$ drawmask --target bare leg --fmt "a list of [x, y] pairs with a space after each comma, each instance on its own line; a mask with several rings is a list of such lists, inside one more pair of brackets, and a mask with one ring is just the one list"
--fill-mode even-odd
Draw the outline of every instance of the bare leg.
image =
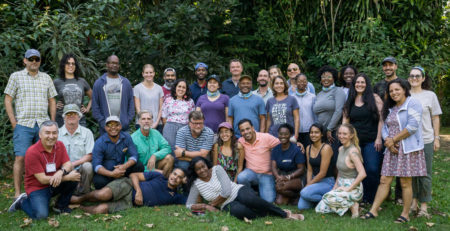
[[359, 217], [359, 203], [357, 202], [355, 202], [353, 206], [350, 207], [350, 210], [352, 214], [352, 218], [356, 218]]
[[99, 190], [92, 191], [86, 194], [79, 196], [72, 196], [70, 202], [74, 204], [79, 204], [83, 202], [84, 201], [96, 202], [99, 201], [108, 201], [112, 199], [112, 192], [110, 188], [109, 187], [105, 187]]
[[277, 204], [288, 204], [291, 199], [297, 199], [302, 188], [302, 183], [300, 178], [295, 178], [297, 179], [292, 179], [288, 181], [283, 184], [278, 184], [276, 185], [277, 195]]
[[104, 214], [108, 213], [108, 205], [107, 203], [103, 203], [98, 205], [92, 206], [80, 206], [80, 209], [91, 214]]
[[14, 186], [15, 190], [15, 198], [17, 198], [21, 193], [22, 178], [24, 173], [24, 156], [15, 156], [15, 159], [13, 169]]
[[392, 182], [393, 178], [392, 176], [381, 176], [380, 181], [380, 183], [378, 187], [374, 201], [370, 210], [370, 211], [374, 216], [378, 216], [378, 209], [381, 205], [388, 195], [390, 191], [390, 186]]
[[403, 207], [402, 213], [401, 216], [402, 216], [409, 220], [409, 212], [411, 207], [412, 199], [412, 178], [410, 177], [401, 177], [400, 179], [402, 191]]
[[157, 168], [162, 170], [163, 171], [163, 175], [167, 178], [168, 178], [170, 173], [171, 173], [173, 168], [174, 160], [173, 156], [169, 155], [166, 155], [166, 157], [158, 162]]

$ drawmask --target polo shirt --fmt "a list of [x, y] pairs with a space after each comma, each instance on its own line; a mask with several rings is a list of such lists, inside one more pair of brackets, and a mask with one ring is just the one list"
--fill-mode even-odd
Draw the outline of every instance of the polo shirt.
[[117, 143], [113, 143], [109, 137], [107, 133], [105, 133], [96, 140], [92, 154], [93, 154], [92, 161], [93, 167], [96, 173], [100, 167], [103, 167], [110, 171], [114, 171], [114, 166], [124, 164], [126, 160], [126, 158], [131, 159], [137, 162], [138, 160], [138, 153], [136, 148], [131, 137], [128, 133], [121, 131]]
[[143, 135], [141, 129], [137, 129], [131, 136], [132, 140], [136, 147], [139, 155], [139, 161], [143, 163], [146, 171], [148, 171], [147, 167], [147, 163], [151, 156], [156, 155], [156, 160], [160, 160], [164, 158], [171, 153], [171, 148], [167, 141], [164, 138], [158, 131], [154, 129], [150, 129], [148, 137]]
[[[175, 204], [186, 204], [186, 197], [177, 193], [175, 190], [169, 188], [167, 179], [159, 172], [144, 172], [145, 181], [139, 182], [139, 185], [141, 189], [143, 197], [143, 205], [149, 206], [153, 206]], [[134, 203], [136, 191], [133, 187], [132, 196], [132, 200]]]
[[271, 151], [274, 147], [280, 143], [279, 139], [267, 133], [262, 133], [256, 132], [256, 138], [253, 144], [249, 143], [242, 137], [237, 140], [242, 144], [245, 151], [246, 168], [250, 169], [256, 173], [267, 174], [271, 174]]
[[239, 89], [238, 84], [235, 85], [231, 78], [228, 79], [222, 82], [221, 92], [224, 94], [228, 95], [231, 98], [239, 93]]
[[196, 80], [194, 83], [189, 86], [191, 94], [191, 98], [194, 100], [194, 103], [197, 103], [199, 97], [202, 95], [206, 94], [207, 90], [206, 85], [207, 87], [206, 81], [205, 84], [202, 86], [200, 86]]
[[93, 134], [90, 129], [84, 127], [79, 124], [72, 136], [68, 131], [64, 124], [59, 130], [59, 135], [57, 139], [63, 143], [66, 149], [69, 157], [72, 162], [76, 161], [88, 154], [91, 154], [94, 146], [94, 139]]
[[214, 138], [214, 134], [212, 130], [209, 128], [205, 126], [202, 131], [199, 137], [196, 138], [192, 137], [189, 125], [186, 125], [178, 130], [176, 137], [175, 147], [176, 146], [177, 146], [181, 148], [186, 149], [186, 151], [199, 151], [202, 149], [210, 151], [213, 145]]
[[43, 173], [47, 176], [52, 176], [57, 172], [46, 173], [46, 167], [47, 163], [55, 163], [57, 171], [62, 167], [62, 165], [70, 160], [67, 153], [63, 143], [59, 141], [57, 141], [53, 148], [52, 153], [46, 152], [40, 139], [38, 142], [29, 147], [26, 152], [25, 159], [25, 170], [24, 185], [27, 195], [37, 190], [40, 190], [49, 187], [49, 185], [45, 185], [40, 183], [34, 175], [39, 173]]

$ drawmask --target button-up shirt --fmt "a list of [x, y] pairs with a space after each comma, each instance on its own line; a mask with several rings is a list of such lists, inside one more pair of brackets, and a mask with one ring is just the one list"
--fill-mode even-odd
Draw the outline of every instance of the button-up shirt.
[[90, 129], [84, 127], [78, 124], [78, 127], [73, 134], [69, 133], [65, 125], [59, 129], [59, 135], [58, 140], [64, 143], [70, 159], [73, 162], [78, 160], [82, 158], [86, 155], [92, 153], [94, 146], [94, 139], [93, 134]]
[[267, 90], [265, 95], [262, 95], [260, 92], [260, 88], [259, 88], [255, 90], [254, 89], [253, 94], [260, 96], [263, 100], [266, 105], [268, 100], [269, 99], [273, 97], [273, 93], [271, 89], [269, 87]]
[[230, 78], [226, 80], [222, 83], [221, 91], [222, 93], [228, 95], [230, 99], [231, 98], [239, 93], [239, 87], [237, 83], [235, 84], [232, 79], [233, 78]]
[[158, 131], [154, 129], [150, 129], [148, 136], [144, 136], [141, 131], [141, 129], [137, 129], [131, 136], [134, 144], [136, 145], [139, 156], [139, 160], [144, 164], [146, 170], [152, 170], [147, 168], [147, 163], [151, 156], [156, 155], [156, 160], [160, 160], [164, 158], [171, 153], [171, 148], [167, 141], [164, 138]]
[[34, 127], [36, 122], [40, 126], [44, 121], [49, 120], [48, 111], [48, 99], [55, 97], [57, 93], [52, 80], [46, 73], [38, 72], [36, 76], [31, 76], [25, 68], [24, 70], [13, 73], [10, 77], [7, 85], [4, 91], [4, 93], [15, 99], [15, 107], [17, 123], [20, 125], [32, 128]]
[[117, 143], [113, 143], [106, 132], [101, 137], [96, 140], [93, 151], [93, 155], [92, 164], [96, 173], [100, 167], [103, 167], [110, 171], [114, 171], [114, 166], [124, 164], [126, 160], [126, 158], [131, 159], [137, 162], [138, 158], [138, 153], [136, 147], [133, 142], [131, 137], [128, 133], [120, 132], [119, 137]]

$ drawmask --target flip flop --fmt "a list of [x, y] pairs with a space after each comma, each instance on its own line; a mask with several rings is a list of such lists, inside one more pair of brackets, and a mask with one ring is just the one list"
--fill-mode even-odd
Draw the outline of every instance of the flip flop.
[[360, 218], [365, 220], [374, 219], [377, 217], [375, 216], [370, 212], [367, 212], [366, 214], [360, 217]]
[[409, 221], [409, 220], [402, 216], [400, 216], [393, 222], [399, 224], [410, 222]]

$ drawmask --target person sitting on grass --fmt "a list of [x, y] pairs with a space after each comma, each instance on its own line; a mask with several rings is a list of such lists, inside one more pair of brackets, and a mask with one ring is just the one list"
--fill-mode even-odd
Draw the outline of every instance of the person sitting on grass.
[[292, 126], [286, 123], [280, 125], [278, 129], [278, 137], [281, 143], [272, 149], [271, 162], [272, 172], [275, 178], [277, 196], [275, 202], [278, 204], [285, 205], [291, 203], [298, 204], [299, 193], [302, 188], [303, 184], [301, 179], [305, 172], [305, 155], [303, 154], [298, 146], [290, 142], [290, 138], [292, 137], [294, 130]]
[[40, 140], [29, 148], [26, 152], [25, 159], [25, 180], [24, 184], [26, 193], [22, 193], [9, 208], [8, 212], [13, 212], [21, 208], [31, 219], [43, 219], [48, 217], [50, 200], [53, 196], [60, 195], [55, 204], [54, 211], [60, 213], [70, 213], [72, 209], [68, 208], [71, 197], [77, 186], [81, 176], [77, 171], [72, 171], [72, 165], [69, 157], [63, 143], [58, 140], [58, 127], [56, 122], [52, 121], [46, 121], [41, 124], [39, 135]]
[[[209, 211], [212, 212], [218, 211], [218, 208], [228, 212], [233, 216], [239, 219], [253, 219], [259, 217], [269, 216], [269, 215], [282, 217], [287, 219], [304, 220], [303, 214], [294, 214], [288, 210], [284, 210], [268, 202], [257, 195], [250, 187], [232, 182], [221, 165], [217, 165], [213, 167], [210, 161], [202, 157], [194, 157], [190, 163], [188, 170], [188, 186], [190, 186], [190, 191], [186, 206], [188, 209], [199, 212]], [[197, 203], [199, 195], [209, 203]]]
[[366, 177], [366, 173], [362, 162], [363, 162], [356, 130], [352, 125], [347, 123], [340, 126], [338, 130], [338, 138], [343, 145], [339, 148], [339, 153], [336, 165], [338, 172], [337, 180], [332, 190], [324, 195], [315, 210], [319, 213], [327, 213], [334, 212], [341, 216], [350, 208], [352, 214], [352, 218], [357, 218], [359, 215], [359, 202], [363, 196], [363, 191], [362, 180]]
[[185, 178], [185, 174], [183, 170], [179, 168], [175, 168], [170, 174], [167, 179], [162, 175], [160, 170], [149, 172], [132, 173], [129, 178], [124, 177], [119, 187], [111, 187], [107, 186], [99, 190], [96, 190], [81, 196], [72, 196], [71, 203], [75, 204], [79, 204], [85, 201], [96, 202], [103, 202], [93, 206], [79, 206], [84, 211], [92, 214], [105, 213], [112, 213], [131, 208], [133, 204], [139, 206], [155, 206], [175, 204], [185, 204], [186, 200], [186, 197], [177, 193], [178, 186], [182, 184]]

